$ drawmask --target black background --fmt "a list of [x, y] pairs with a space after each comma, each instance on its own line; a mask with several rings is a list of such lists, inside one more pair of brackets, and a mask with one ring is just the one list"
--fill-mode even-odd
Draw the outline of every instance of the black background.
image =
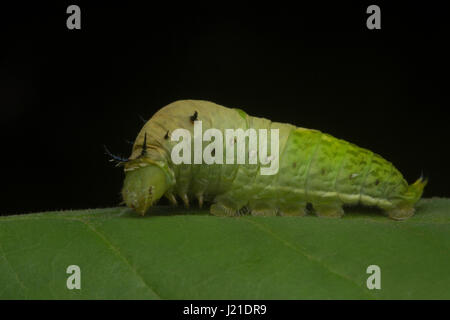
[[137, 314], [143, 314], [151, 312], [152, 319], [164, 319], [168, 318], [185, 319], [210, 319], [210, 315], [183, 315], [184, 307], [189, 307], [192, 303], [193, 307], [204, 306], [211, 306], [226, 310], [229, 305], [262, 304], [267, 307], [267, 312], [263, 315], [240, 315], [226, 317], [225, 313], [216, 313], [213, 319], [257, 319], [261, 320], [283, 318], [295, 315], [301, 316], [307, 313], [314, 313], [321, 316], [344, 316], [348, 319], [359, 319], [361, 314], [370, 310], [370, 319], [384, 318], [387, 312], [396, 318], [404, 317], [409, 318], [424, 310], [447, 310], [448, 300], [379, 300], [375, 301], [361, 300], [253, 300], [126, 300], [44, 300], [38, 301], [34, 300], [12, 301], [0, 300], [0, 305], [3, 311], [10, 310], [22, 318], [30, 318], [40, 314], [48, 319], [57, 319], [59, 312], [49, 312], [49, 310], [71, 310], [71, 315], [77, 318], [86, 317], [86, 309], [89, 308], [89, 314], [93, 316], [105, 317], [110, 315], [121, 318], [128, 318], [131, 310]]
[[[133, 141], [143, 124], [138, 116], [148, 118], [160, 108], [178, 99], [205, 99], [230, 107], [238, 107], [253, 115], [320, 130], [372, 150], [393, 162], [411, 183], [423, 172], [430, 180], [425, 192], [425, 197], [450, 195], [448, 156], [448, 51], [446, 44], [449, 38], [444, 8], [436, 4], [413, 4], [406, 2], [397, 6], [373, 2], [381, 7], [382, 30], [368, 30], [366, 9], [369, 4], [319, 3], [315, 6], [280, 2], [246, 4], [230, 2], [143, 4], [72, 1], [57, 1], [34, 4], [1, 5], [0, 102], [0, 126], [2, 140], [1, 215], [59, 209], [79, 209], [118, 205], [123, 172], [110, 163], [102, 148], [104, 143], [115, 153], [128, 157], [131, 147], [125, 140]], [[68, 30], [66, 9], [72, 3], [81, 7], [81, 30]]]

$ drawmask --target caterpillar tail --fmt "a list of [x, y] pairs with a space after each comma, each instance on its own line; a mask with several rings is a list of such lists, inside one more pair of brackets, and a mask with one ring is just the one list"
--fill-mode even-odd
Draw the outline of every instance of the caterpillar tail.
[[391, 209], [386, 212], [389, 217], [396, 220], [404, 220], [412, 216], [415, 211], [414, 206], [422, 196], [424, 188], [427, 184], [428, 180], [421, 177], [409, 186], [402, 199], [395, 208]]
[[427, 185], [428, 179], [421, 177], [418, 180], [409, 186], [407, 191], [406, 193], [406, 197], [410, 199], [410, 203], [415, 204], [421, 197], [423, 193], [424, 187]]

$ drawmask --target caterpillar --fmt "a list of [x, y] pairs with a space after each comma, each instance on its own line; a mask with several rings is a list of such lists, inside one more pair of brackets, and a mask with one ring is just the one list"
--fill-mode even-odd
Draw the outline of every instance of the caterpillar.
[[[134, 143], [131, 155], [126, 159], [113, 156], [124, 167], [125, 175], [122, 191], [123, 200], [126, 205], [143, 215], [164, 195], [175, 206], [180, 198], [187, 208], [192, 198], [196, 198], [200, 207], [206, 202], [210, 202], [210, 213], [219, 216], [234, 216], [244, 214], [271, 216], [304, 216], [311, 206], [316, 215], [322, 217], [340, 217], [344, 215], [343, 205], [361, 205], [378, 207], [390, 218], [398, 220], [406, 219], [414, 214], [414, 205], [420, 198], [428, 180], [421, 178], [409, 185], [393, 164], [375, 153], [317, 130], [298, 127], [248, 115], [241, 109], [224, 107], [211, 102], [198, 100], [180, 100], [163, 107], [143, 126]], [[171, 155], [176, 142], [171, 137], [177, 128], [184, 128], [193, 134], [195, 121], [202, 121], [203, 130], [214, 128], [223, 132], [227, 129], [279, 129], [279, 168], [277, 173], [272, 175], [261, 175], [262, 165], [246, 163], [202, 164], [173, 163]], [[219, 153], [214, 149], [211, 154]]]

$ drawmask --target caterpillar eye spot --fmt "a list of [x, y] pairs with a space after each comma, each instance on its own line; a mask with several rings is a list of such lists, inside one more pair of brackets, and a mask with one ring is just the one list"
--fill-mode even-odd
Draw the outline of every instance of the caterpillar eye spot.
[[198, 120], [198, 113], [196, 110], [192, 116], [190, 116], [190, 119], [192, 123], [197, 120]]
[[169, 130], [168, 130], [165, 135], [164, 138], [166, 141], [169, 137]]
[[211, 153], [213, 157], [214, 155], [215, 157], [215, 149], [213, 149]]

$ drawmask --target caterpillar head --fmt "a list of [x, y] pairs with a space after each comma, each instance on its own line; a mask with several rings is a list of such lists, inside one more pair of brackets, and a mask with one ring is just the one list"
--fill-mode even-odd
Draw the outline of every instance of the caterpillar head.
[[164, 169], [155, 164], [150, 163], [140, 160], [138, 167], [131, 170], [126, 170], [126, 174], [122, 191], [122, 196], [124, 201], [128, 207], [132, 208], [142, 215], [144, 215], [148, 209], [162, 197], [169, 188], [167, 176]]
[[111, 156], [113, 161], [117, 161], [119, 165], [124, 165], [125, 171], [125, 178], [122, 190], [122, 197], [125, 204], [142, 215], [168, 191], [174, 183], [174, 176], [172, 170], [169, 168], [165, 159], [163, 150], [152, 145], [147, 145], [146, 133], [143, 134], [143, 141], [138, 137], [134, 146], [132, 155], [128, 158], [123, 158], [113, 155], [106, 149], [107, 154]]

